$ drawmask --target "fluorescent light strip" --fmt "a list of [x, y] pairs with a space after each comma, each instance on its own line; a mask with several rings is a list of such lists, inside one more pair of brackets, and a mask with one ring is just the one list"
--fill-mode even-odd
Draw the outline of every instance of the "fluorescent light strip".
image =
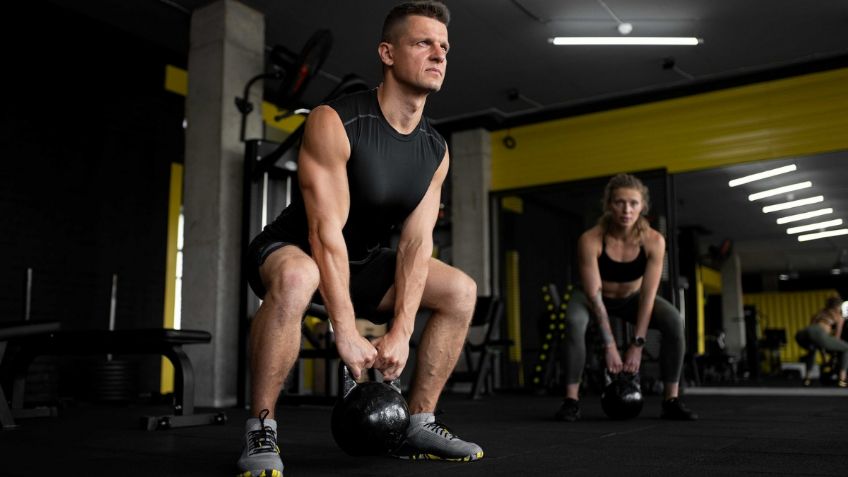
[[703, 42], [703, 40], [695, 37], [555, 37], [548, 40], [550, 43], [559, 46], [594, 45], [665, 45], [694, 46]]
[[802, 226], [792, 227], [787, 229], [787, 234], [792, 234], [822, 229], [835, 226], [842, 225], [843, 221], [842, 219], [836, 219], [834, 220], [828, 221], [811, 224]]
[[839, 230], [826, 231], [812, 234], [802, 235], [798, 236], [798, 241], [807, 241], [830, 237], [844, 235], [848, 235], [848, 228], [838, 229]]
[[749, 201], [754, 201], [763, 198], [769, 197], [807, 188], [812, 187], [812, 183], [809, 181], [784, 186], [764, 191], [748, 195]]
[[734, 187], [762, 179], [794, 171], [797, 169], [795, 164], [785, 166], [769, 170], [735, 179], [729, 181], [729, 187]]
[[762, 209], [763, 213], [768, 213], [781, 210], [822, 202], [824, 200], [822, 195], [783, 203], [766, 206]]
[[833, 208], [825, 208], [803, 213], [780, 218], [777, 219], [776, 224], [783, 224], [798, 221], [829, 214], [833, 213]]

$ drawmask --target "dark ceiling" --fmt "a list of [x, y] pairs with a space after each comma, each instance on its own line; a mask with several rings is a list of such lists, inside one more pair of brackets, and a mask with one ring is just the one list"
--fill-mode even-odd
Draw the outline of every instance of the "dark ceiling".
[[[585, 106], [691, 92], [830, 68], [848, 66], [848, 0], [807, 1], [787, 0], [702, 1], [697, 0], [447, 0], [452, 13], [449, 64], [444, 89], [429, 99], [427, 114], [445, 127], [476, 121], [491, 128], [581, 109]], [[734, 237], [745, 270], [822, 270], [829, 267], [848, 244], [846, 236], [801, 244], [786, 236], [785, 231], [753, 206], [737, 206], [750, 191], [727, 189], [729, 177], [772, 167], [759, 163], [680, 175], [679, 180], [681, 223], [699, 223], [718, 237]], [[376, 46], [383, 17], [396, 0], [242, 0], [247, 5], [265, 14], [267, 45], [280, 45], [297, 52], [316, 29], [331, 29], [335, 42], [321, 75], [312, 83], [305, 99], [319, 100], [343, 75], [354, 72], [376, 86], [380, 75]], [[187, 51], [191, 11], [213, 2], [209, 0], [50, 0], [56, 4], [85, 13], [182, 54]], [[604, 5], [621, 21], [633, 23], [632, 36], [698, 36], [704, 43], [691, 47], [555, 47], [546, 40], [553, 36], [617, 36], [617, 23]], [[848, 201], [842, 179], [848, 176], [848, 156], [843, 152], [816, 158], [791, 158], [799, 163], [799, 175], [810, 176], [818, 192], [825, 195], [841, 219], [848, 211]]]
[[[835, 57], [848, 64], [842, 57], [848, 54], [848, 1], [747, 0], [739, 1], [670, 0], [604, 0], [616, 17], [635, 26], [630, 36], [698, 36], [704, 43], [693, 47], [556, 47], [546, 41], [555, 35], [615, 36], [617, 23], [598, 0], [447, 0], [452, 13], [448, 75], [443, 90], [429, 100], [428, 115], [439, 122], [482, 113], [499, 113], [508, 117], [544, 108], [554, 108], [734, 77]], [[316, 96], [331, 89], [333, 80], [354, 72], [376, 85], [380, 72], [376, 49], [384, 14], [399, 0], [242, 0], [247, 5], [265, 14], [267, 45], [281, 45], [297, 52], [316, 29], [331, 29], [335, 44], [323, 69], [325, 76], [311, 87]], [[150, 39], [177, 52], [187, 52], [190, 11], [213, 2], [209, 0], [51, 0], [56, 4], [75, 9]], [[675, 68], [662, 68], [666, 58], [675, 58]], [[510, 89], [520, 93], [516, 99], [509, 99]]]

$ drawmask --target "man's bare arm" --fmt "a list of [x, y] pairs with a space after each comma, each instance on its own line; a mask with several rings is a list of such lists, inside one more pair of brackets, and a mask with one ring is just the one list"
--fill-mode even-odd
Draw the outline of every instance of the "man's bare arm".
[[358, 334], [355, 324], [355, 316], [349, 292], [349, 266], [347, 249], [342, 230], [347, 220], [350, 206], [350, 198], [346, 166], [350, 153], [350, 146], [342, 123], [337, 113], [327, 106], [320, 106], [312, 111], [308, 120], [299, 157], [299, 180], [307, 215], [310, 247], [320, 273], [319, 288], [335, 331], [337, 348], [343, 361], [348, 364], [353, 375], [358, 378], [362, 369], [372, 366], [377, 353], [373, 346]]
[[443, 160], [436, 172], [425, 195], [417, 207], [404, 223], [398, 245], [395, 284], [396, 296], [394, 309], [395, 321], [393, 329], [398, 328], [398, 332], [403, 332], [407, 337], [411, 336], [414, 325], [414, 319], [419, 307], [429, 269], [428, 263], [433, 251], [433, 230], [438, 217], [442, 185], [449, 169], [449, 156], [447, 151]]

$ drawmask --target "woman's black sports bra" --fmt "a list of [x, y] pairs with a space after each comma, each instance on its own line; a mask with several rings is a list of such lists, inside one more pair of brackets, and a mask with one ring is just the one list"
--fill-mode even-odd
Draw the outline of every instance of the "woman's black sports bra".
[[647, 256], [643, 245], [640, 245], [640, 251], [638, 256], [633, 260], [629, 262], [618, 262], [613, 260], [606, 254], [605, 245], [605, 237], [602, 237], [602, 252], [598, 259], [598, 267], [602, 281], [622, 283], [634, 281], [642, 277], [645, 271], [647, 263]]

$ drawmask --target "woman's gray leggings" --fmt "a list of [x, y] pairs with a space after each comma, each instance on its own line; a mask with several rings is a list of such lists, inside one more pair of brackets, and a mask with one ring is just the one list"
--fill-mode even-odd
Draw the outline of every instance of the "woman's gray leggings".
[[848, 342], [842, 340], [831, 335], [822, 327], [816, 324], [813, 324], [799, 331], [796, 335], [796, 341], [804, 347], [809, 347], [810, 343], [829, 352], [841, 352], [840, 363], [840, 371], [848, 369]]
[[[662, 336], [660, 361], [663, 383], [675, 383], [679, 381], [683, 363], [685, 348], [684, 325], [682, 317], [674, 306], [663, 298], [656, 296], [648, 328], [659, 330]], [[568, 384], [580, 383], [586, 359], [586, 343], [585, 336], [587, 327], [591, 318], [590, 306], [584, 293], [580, 291], [575, 291], [568, 305], [565, 320], [565, 358], [566, 380]], [[617, 317], [635, 324], [639, 301], [639, 295], [635, 294], [629, 297], [621, 299], [612, 299], [604, 298], [604, 304], [611, 319]]]

